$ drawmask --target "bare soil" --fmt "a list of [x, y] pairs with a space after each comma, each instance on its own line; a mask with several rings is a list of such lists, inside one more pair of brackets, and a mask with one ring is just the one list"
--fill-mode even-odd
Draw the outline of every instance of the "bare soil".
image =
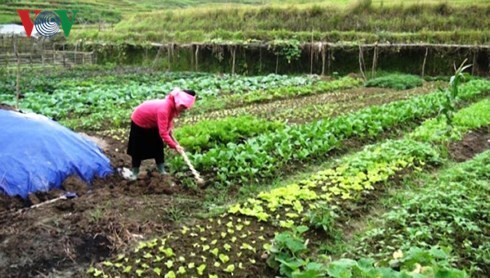
[[[65, 194], [64, 190], [52, 190], [47, 193], [32, 194], [27, 200], [0, 195], [0, 277], [44, 277], [50, 275], [57, 277], [83, 277], [83, 271], [91, 263], [100, 261], [116, 252], [120, 251], [133, 242], [151, 235], [162, 234], [169, 230], [179, 218], [199, 209], [201, 193], [183, 188], [170, 176], [162, 176], [151, 169], [152, 163], [146, 163], [148, 171], [142, 173], [138, 181], [127, 181], [116, 174], [103, 179], [96, 179], [90, 186], [77, 178], [70, 177], [64, 181], [63, 187], [66, 191], [76, 193], [78, 197], [71, 199], [55, 199]], [[112, 150], [125, 150], [123, 144], [104, 137], [108, 142], [106, 153], [114, 167], [130, 166], [130, 158], [122, 151], [117, 152]], [[36, 208], [28, 207], [36, 204]]]
[[458, 162], [463, 162], [471, 159], [477, 154], [482, 152], [486, 150], [490, 150], [490, 127], [488, 126], [470, 132], [466, 134], [461, 142], [451, 144], [449, 147], [449, 151], [450, 157], [454, 160]]
[[15, 111], [15, 108], [11, 106], [4, 104], [0, 103], [0, 109], [3, 110], [10, 110]]

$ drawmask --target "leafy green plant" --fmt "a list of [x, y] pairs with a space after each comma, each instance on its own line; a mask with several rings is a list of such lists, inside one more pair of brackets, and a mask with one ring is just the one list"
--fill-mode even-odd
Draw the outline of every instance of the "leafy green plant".
[[312, 277], [317, 277], [321, 272], [321, 265], [311, 261], [306, 257], [308, 241], [306, 241], [300, 236], [309, 229], [305, 226], [298, 226], [292, 230], [278, 234], [275, 237], [272, 244], [268, 250], [269, 254], [267, 261], [268, 266], [274, 269], [286, 277], [297, 277], [298, 274], [305, 271]]
[[181, 145], [191, 152], [203, 152], [218, 145], [225, 145], [230, 142], [239, 142], [268, 131], [273, 131], [283, 129], [286, 124], [276, 121], [270, 121], [264, 120], [251, 116], [241, 116], [239, 117], [230, 117], [217, 120], [205, 120], [193, 125], [187, 125], [175, 130], [174, 135]]
[[453, 114], [452, 127], [448, 127], [448, 122], [440, 118], [436, 118], [425, 121], [423, 125], [422, 125], [409, 135], [412, 138], [416, 140], [437, 143], [444, 143], [461, 139], [464, 133], [472, 129], [476, 129], [487, 125], [490, 121], [490, 113], [488, 113], [490, 106], [490, 100], [485, 99], [460, 110]]
[[446, 90], [446, 101], [442, 105], [440, 112], [444, 115], [447, 122], [449, 128], [448, 133], [453, 127], [453, 116], [456, 109], [456, 103], [458, 96], [458, 88], [460, 84], [468, 75], [463, 72], [472, 65], [465, 65], [466, 60], [464, 60], [457, 70], [455, 66], [455, 74], [451, 77], [449, 82], [450, 86], [448, 90]]
[[485, 219], [489, 218], [490, 206], [485, 198], [490, 192], [488, 181], [490, 177], [490, 152], [488, 151], [465, 163], [449, 168], [440, 174], [438, 179], [427, 177], [425, 187], [415, 192], [407, 192], [397, 199], [404, 200], [396, 210], [392, 210], [383, 215], [376, 228], [370, 229], [359, 240], [354, 249], [356, 254], [369, 254], [374, 257], [379, 258], [386, 257], [394, 247], [407, 251], [411, 246], [425, 247], [435, 245], [447, 246], [452, 249], [458, 266], [467, 268], [476, 274], [489, 273], [488, 249], [490, 238], [487, 232], [489, 227]]
[[269, 48], [273, 50], [274, 54], [278, 56], [282, 56], [286, 58], [289, 64], [291, 61], [299, 59], [301, 55], [301, 47], [300, 49], [301, 44], [300, 41], [294, 39], [288, 40], [282, 40], [278, 39], [280, 40], [275, 40], [270, 43]]
[[396, 251], [393, 255], [393, 259], [387, 264], [377, 262], [373, 259], [361, 259], [357, 261], [350, 259], [342, 259], [328, 263], [327, 273], [329, 277], [339, 278], [348, 277], [364, 277], [368, 278], [389, 277], [443, 277], [464, 278], [469, 277], [465, 272], [454, 268], [450, 266], [448, 255], [441, 249], [433, 247], [430, 250], [411, 247], [404, 255], [402, 251]]
[[338, 213], [336, 213], [337, 206], [331, 206], [322, 200], [321, 202], [317, 202], [315, 208], [308, 211], [305, 215], [305, 220], [309, 225], [309, 226], [313, 227], [317, 229], [321, 229], [325, 232], [330, 235], [334, 235], [339, 232], [335, 227], [336, 221], [338, 218]]
[[373, 87], [392, 88], [397, 90], [401, 90], [410, 89], [415, 87], [422, 86], [423, 82], [423, 79], [419, 77], [414, 75], [402, 74], [390, 74], [388, 75], [371, 79], [365, 82], [365, 87]]

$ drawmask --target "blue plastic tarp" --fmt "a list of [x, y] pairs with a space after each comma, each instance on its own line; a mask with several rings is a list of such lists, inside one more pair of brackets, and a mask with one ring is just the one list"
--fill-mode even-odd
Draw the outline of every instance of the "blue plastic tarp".
[[68, 177], [74, 175], [80, 177], [84, 182], [91, 183], [95, 177], [105, 177], [113, 172], [110, 161], [101, 151], [95, 143], [87, 139], [65, 127], [43, 116], [35, 114], [25, 114], [12, 111], [0, 110], [0, 192], [12, 196], [19, 196], [26, 199], [30, 193], [49, 191], [55, 188], [60, 188], [64, 180]]

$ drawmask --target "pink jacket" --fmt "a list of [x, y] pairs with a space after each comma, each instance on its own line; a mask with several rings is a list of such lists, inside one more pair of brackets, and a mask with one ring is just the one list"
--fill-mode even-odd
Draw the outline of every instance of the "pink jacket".
[[178, 115], [175, 104], [174, 95], [170, 94], [163, 100], [152, 100], [146, 101], [136, 107], [131, 116], [131, 120], [137, 125], [143, 128], [156, 128], [158, 127], [161, 138], [170, 148], [175, 149], [177, 145], [177, 143], [170, 135], [173, 128], [173, 118]]

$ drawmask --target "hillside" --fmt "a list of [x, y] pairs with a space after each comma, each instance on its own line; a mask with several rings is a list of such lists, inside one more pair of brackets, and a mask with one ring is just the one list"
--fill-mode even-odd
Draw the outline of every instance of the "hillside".
[[372, 3], [370, 0], [350, 3], [346, 5], [334, 4], [272, 5], [252, 7], [242, 6], [207, 7], [128, 14], [126, 18], [109, 30], [99, 32], [94, 29], [74, 31], [74, 39], [84, 39], [110, 41], [159, 42], [165, 41], [186, 42], [197, 42], [219, 40], [243, 41], [251, 39], [265, 40], [284, 39], [296, 39], [302, 41], [318, 40], [337, 41], [360, 41], [373, 42], [377, 41], [394, 42], [444, 42], [453, 43], [480, 44], [488, 42], [490, 37], [490, 5], [484, 5], [480, 1], [464, 5], [459, 2], [448, 4], [444, 3], [406, 4], [394, 4]]

